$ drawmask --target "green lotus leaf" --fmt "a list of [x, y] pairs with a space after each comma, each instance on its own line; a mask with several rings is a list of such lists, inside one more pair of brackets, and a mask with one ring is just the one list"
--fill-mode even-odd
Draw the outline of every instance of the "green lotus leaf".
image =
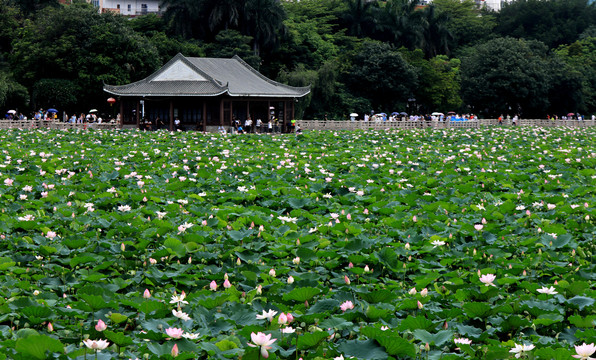
[[383, 360], [388, 358], [388, 354], [384, 351], [382, 347], [378, 345], [372, 340], [366, 340], [362, 341], [358, 340], [349, 340], [338, 344], [337, 350], [346, 356], [354, 357], [360, 359], [379, 359]]
[[60, 353], [64, 354], [64, 345], [58, 340], [45, 335], [32, 335], [18, 340], [17, 340], [15, 348], [18, 353], [30, 358], [43, 360], [48, 358], [51, 354]]
[[434, 334], [432, 334], [425, 330], [421, 329], [417, 329], [412, 332], [414, 337], [423, 343], [428, 343], [439, 347], [449, 340], [453, 338], [454, 333], [450, 330], [442, 330]]
[[284, 302], [285, 301], [291, 300], [299, 302], [304, 302], [310, 300], [315, 296], [321, 293], [321, 290], [316, 288], [310, 287], [303, 287], [297, 288], [283, 295]]
[[330, 334], [325, 331], [318, 331], [311, 333], [305, 333], [298, 336], [298, 346], [297, 346], [299, 350], [305, 350], [317, 346], [322, 340], [327, 338]]

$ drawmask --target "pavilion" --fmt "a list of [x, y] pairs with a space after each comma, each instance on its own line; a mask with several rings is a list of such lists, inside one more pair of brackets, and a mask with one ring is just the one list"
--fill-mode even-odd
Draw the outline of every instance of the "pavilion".
[[231, 126], [234, 119], [243, 121], [250, 116], [254, 124], [257, 118], [266, 123], [272, 116], [278, 119], [284, 131], [294, 118], [295, 103], [310, 92], [310, 87], [294, 87], [279, 83], [267, 78], [237, 56], [230, 59], [188, 57], [178, 54], [157, 71], [145, 79], [125, 85], [104, 85], [104, 91], [119, 98], [120, 102], [120, 118], [123, 125], [135, 125], [141, 127], [143, 118], [155, 122], [158, 116], [170, 130], [174, 130], [174, 122], [177, 118], [185, 128], [206, 131], [214, 131], [220, 126]]

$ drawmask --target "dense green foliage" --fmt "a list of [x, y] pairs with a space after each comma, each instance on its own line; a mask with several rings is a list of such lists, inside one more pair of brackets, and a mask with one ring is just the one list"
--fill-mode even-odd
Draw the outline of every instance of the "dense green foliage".
[[[302, 359], [428, 360], [570, 360], [577, 345], [596, 342], [596, 264], [595, 260], [596, 174], [596, 128], [492, 128], [472, 129], [333, 132], [307, 132], [299, 136], [225, 136], [187, 132], [5, 130], [0, 135], [3, 150], [0, 193], [0, 358], [15, 360], [98, 360], [127, 359], [170, 360], [176, 344], [179, 359], [261, 359], [258, 349], [249, 346], [252, 333], [264, 332], [276, 340], [269, 350], [270, 359]], [[109, 346], [96, 354], [82, 343], [85, 339], [109, 341]], [[522, 358], [511, 352], [516, 344], [528, 346]], [[286, 323], [280, 313], [292, 314], [294, 320]], [[269, 321], [261, 315], [270, 311], [274, 313]]]
[[[298, 105], [298, 116], [305, 118], [344, 118], [350, 113], [406, 111], [411, 112], [458, 111], [490, 116], [504, 112], [529, 117], [574, 113], [590, 114], [596, 112], [596, 53], [589, 50], [596, 34], [596, 5], [585, 0], [518, 0], [504, 6], [500, 13], [478, 8], [472, 0], [438, 0], [422, 8], [417, 0], [366, 1], [362, 0], [303, 0], [299, 2], [270, 0], [163, 0], [164, 16], [148, 15], [131, 19], [109, 13], [100, 14], [82, 0], [64, 6], [53, 0], [0, 0], [0, 108], [18, 108], [26, 113], [37, 107], [56, 107], [78, 112], [93, 107], [106, 107], [102, 84], [124, 84], [141, 79], [154, 71], [175, 55], [225, 57], [237, 54], [268, 77], [294, 85], [312, 85], [312, 93]], [[416, 99], [416, 107], [408, 108], [408, 99]]]

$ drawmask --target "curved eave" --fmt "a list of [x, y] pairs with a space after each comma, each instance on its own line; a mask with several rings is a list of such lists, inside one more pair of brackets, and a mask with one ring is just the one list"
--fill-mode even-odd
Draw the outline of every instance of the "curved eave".
[[104, 88], [104, 91], [110, 94], [122, 97], [215, 97], [227, 93], [227, 90], [222, 90], [221, 92], [215, 93], [206, 94], [188, 93], [150, 93], [151, 94], [143, 93], [125, 93], [114, 91]]
[[[307, 87], [293, 88], [293, 90], [296, 90], [296, 93], [270, 94], [261, 94], [239, 93], [233, 93], [228, 90], [228, 95], [232, 97], [253, 97], [276, 98], [300, 98], [305, 96], [311, 92], [310, 86]], [[280, 84], [283, 85], [285, 84]]]

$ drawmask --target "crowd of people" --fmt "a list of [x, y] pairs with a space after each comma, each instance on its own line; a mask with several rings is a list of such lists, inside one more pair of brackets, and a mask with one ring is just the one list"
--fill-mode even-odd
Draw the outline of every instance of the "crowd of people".
[[[74, 123], [87, 124], [96, 123], [100, 124], [106, 122], [102, 117], [97, 114], [97, 110], [92, 110], [87, 113], [81, 113], [78, 115], [74, 114], [70, 116], [65, 112], [60, 117], [57, 110], [53, 109], [44, 110], [40, 108], [37, 112], [32, 113], [30, 117], [26, 116], [22, 113], [18, 113], [12, 109], [6, 113], [4, 118], [8, 120], [26, 120], [49, 121], [69, 123]], [[108, 119], [107, 122], [115, 122], [118, 119]]]

